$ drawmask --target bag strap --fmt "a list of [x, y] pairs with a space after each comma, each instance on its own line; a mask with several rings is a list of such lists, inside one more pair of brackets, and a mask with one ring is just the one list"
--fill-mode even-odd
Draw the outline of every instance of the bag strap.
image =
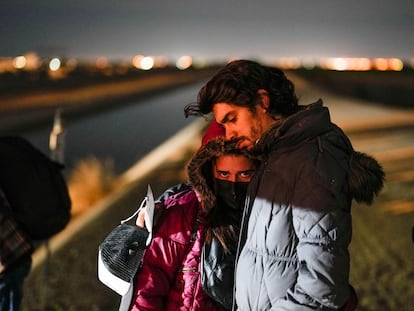
[[146, 196], [142, 201], [140, 205], [136, 211], [130, 216], [128, 218], [121, 220], [121, 224], [127, 223], [127, 222], [131, 221], [134, 217], [138, 215], [138, 214], [146, 205], [147, 200], [148, 200]]
[[149, 233], [146, 243], [147, 247], [149, 245], [152, 239], [153, 233], [154, 221], [154, 217], [155, 203], [153, 193], [151, 188], [149, 184], [147, 190], [147, 194], [136, 211], [130, 216], [127, 218], [123, 220], [121, 220], [121, 224], [127, 223], [127, 222], [131, 220], [138, 215], [141, 211], [145, 209], [145, 226], [147, 230]]

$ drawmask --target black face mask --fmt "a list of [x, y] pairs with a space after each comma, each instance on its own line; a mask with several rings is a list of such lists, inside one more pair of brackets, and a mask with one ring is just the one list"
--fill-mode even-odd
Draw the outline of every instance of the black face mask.
[[222, 207], [223, 205], [232, 209], [236, 210], [243, 209], [247, 191], [248, 182], [232, 182], [215, 178], [214, 183], [215, 183], [215, 187], [218, 206]]

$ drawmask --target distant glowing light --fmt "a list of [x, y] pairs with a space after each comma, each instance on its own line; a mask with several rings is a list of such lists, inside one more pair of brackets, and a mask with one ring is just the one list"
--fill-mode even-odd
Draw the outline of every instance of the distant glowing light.
[[98, 69], [106, 69], [104, 68], [108, 67], [108, 59], [105, 57], [98, 57], [96, 60], [95, 64]]
[[73, 58], [71, 58], [66, 62], [66, 66], [70, 69], [75, 69], [77, 67], [78, 63], [77, 59]]
[[373, 60], [374, 65], [375, 69], [379, 70], [380, 71], [384, 71], [388, 70], [388, 60], [384, 58], [377, 58]]
[[134, 56], [132, 60], [132, 64], [135, 68], [143, 70], [149, 70], [153, 68], [155, 63], [154, 58], [150, 56], [137, 55], [135, 56]]
[[14, 60], [13, 64], [16, 69], [23, 69], [26, 65], [26, 58], [23, 56], [17, 56]]
[[167, 57], [165, 56], [158, 56], [154, 58], [154, 67], [159, 68], [163, 68], [167, 67], [169, 62]]
[[335, 58], [331, 60], [330, 65], [330, 69], [339, 70], [337, 71], [342, 71], [347, 69], [347, 60], [343, 58]]
[[192, 57], [187, 55], [183, 56], [181, 56], [176, 62], [176, 67], [181, 70], [183, 70], [187, 69], [192, 65], [193, 61]]
[[276, 63], [277, 66], [282, 68], [285, 69], [296, 69], [300, 68], [301, 64], [301, 62], [299, 58], [293, 57], [282, 57], [284, 58], [280, 58]]
[[153, 68], [154, 64], [154, 59], [152, 57], [148, 56], [144, 57], [143, 57], [140, 62], [140, 68], [143, 70], [149, 70]]
[[332, 58], [323, 62], [322, 67], [331, 70], [346, 71], [344, 70], [362, 71], [366, 71], [371, 70], [373, 65], [372, 64], [371, 60], [368, 58]]
[[139, 54], [139, 55], [134, 56], [132, 60], [132, 64], [135, 68], [140, 69], [141, 69], [141, 62], [144, 57], [144, 56]]
[[403, 68], [403, 63], [400, 59], [396, 58], [393, 58], [389, 60], [389, 66], [390, 70], [399, 71], [401, 71]]
[[59, 70], [61, 66], [61, 62], [59, 58], [53, 58], [49, 63], [49, 68], [51, 71], [55, 71]]
[[235, 56], [231, 56], [227, 59], [227, 63], [230, 63], [231, 62], [240, 60], [240, 57]]
[[372, 64], [370, 59], [366, 58], [355, 58], [354, 61], [353, 65], [351, 68], [351, 70], [363, 71], [367, 71], [372, 69]]

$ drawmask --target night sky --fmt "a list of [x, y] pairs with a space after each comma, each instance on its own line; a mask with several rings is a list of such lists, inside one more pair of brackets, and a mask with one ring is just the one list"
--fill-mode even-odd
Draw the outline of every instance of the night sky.
[[269, 59], [284, 57], [298, 57], [302, 59], [314, 59], [328, 57], [397, 57], [408, 60], [414, 58], [414, 1], [410, 0], [312, 0], [266, 1], [238, 0], [231, 1], [221, 0], [172, 0], [68, 0], [14, 1], [0, 1], [0, 57], [15, 56], [31, 51], [43, 56], [59, 56], [85, 58], [107, 57], [111, 59], [127, 59], [137, 54], [150, 55], [164, 55], [170, 58], [176, 58], [182, 55], [189, 55], [199, 59], [220, 59], [234, 57]]

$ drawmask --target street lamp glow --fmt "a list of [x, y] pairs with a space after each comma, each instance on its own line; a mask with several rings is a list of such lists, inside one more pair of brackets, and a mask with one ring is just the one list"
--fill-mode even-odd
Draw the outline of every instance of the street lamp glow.
[[49, 68], [51, 71], [55, 71], [59, 70], [61, 66], [61, 62], [59, 58], [53, 58], [49, 63]]
[[141, 59], [140, 64], [141, 69], [146, 70], [151, 70], [154, 65], [154, 59], [151, 57], [150, 56], [146, 56]]
[[141, 62], [144, 57], [143, 55], [135, 55], [132, 60], [132, 65], [136, 68], [140, 69], [141, 67]]
[[331, 68], [335, 70], [342, 71], [347, 69], [347, 60], [343, 58], [334, 58], [333, 60], [332, 58], [331, 66], [332, 66]]
[[390, 70], [396, 71], [400, 71], [404, 68], [403, 63], [400, 59], [396, 58], [392, 58], [389, 60], [389, 64]]
[[181, 70], [184, 70], [188, 68], [192, 65], [192, 57], [186, 55], [179, 58], [176, 63], [176, 67]]
[[17, 56], [14, 60], [13, 64], [16, 69], [23, 69], [26, 65], [27, 61], [26, 63], [26, 58], [23, 56]]

